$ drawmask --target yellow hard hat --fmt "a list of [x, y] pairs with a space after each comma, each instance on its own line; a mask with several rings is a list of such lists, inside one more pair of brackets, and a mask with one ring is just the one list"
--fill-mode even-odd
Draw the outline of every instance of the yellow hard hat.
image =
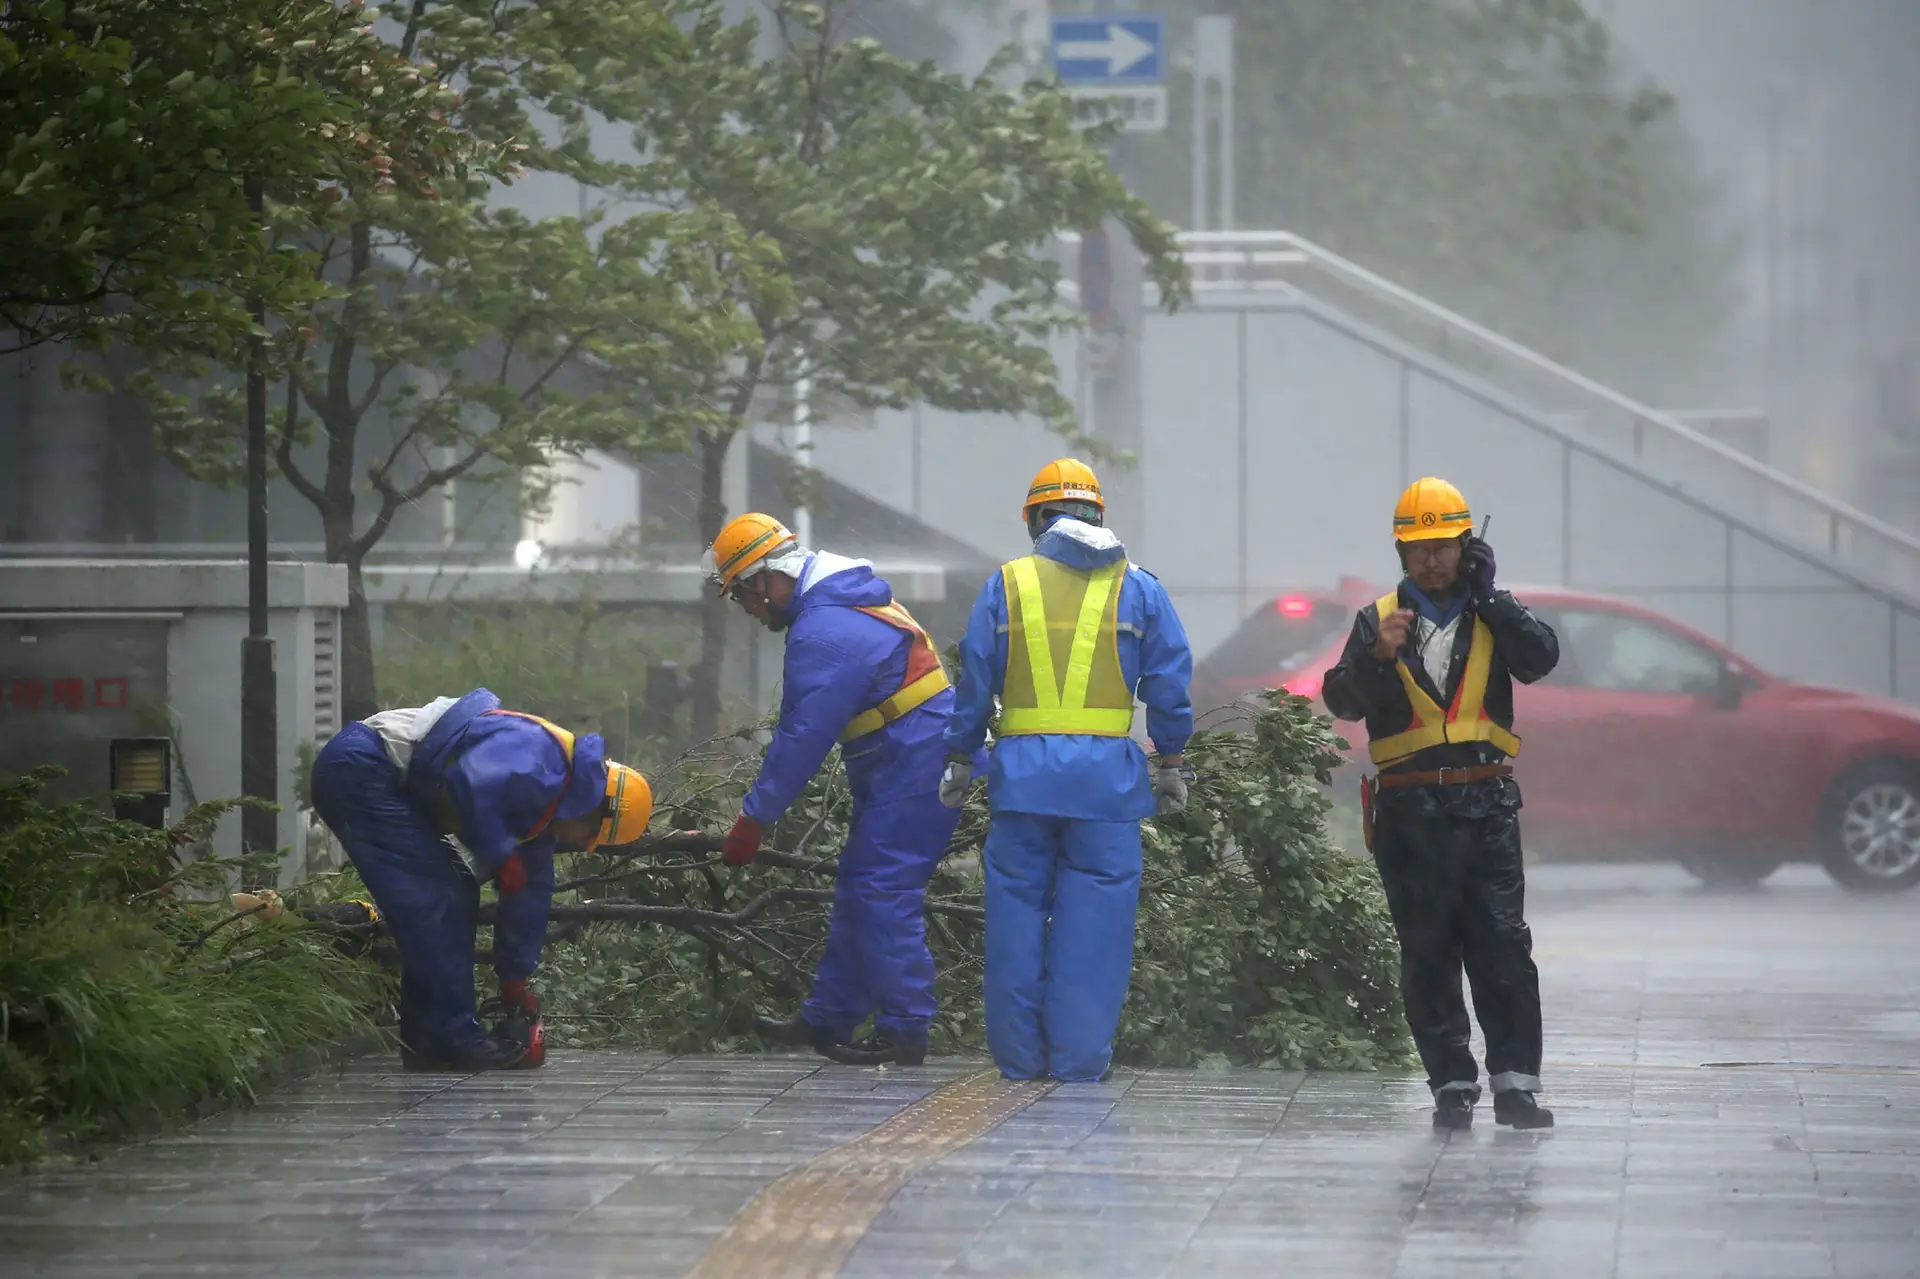
[[609, 760], [607, 764], [606, 815], [588, 851], [603, 845], [618, 846], [633, 842], [643, 834], [651, 818], [653, 799], [649, 783], [636, 769]]
[[1038, 471], [1031, 482], [1022, 513], [1024, 519], [1036, 506], [1055, 501], [1077, 501], [1091, 503], [1104, 512], [1104, 502], [1097, 477], [1091, 467], [1077, 459], [1061, 458], [1047, 464]]
[[735, 581], [764, 560], [779, 547], [795, 540], [793, 533], [774, 517], [756, 512], [740, 515], [726, 524], [715, 539], [706, 556], [706, 569], [722, 594], [729, 590]]
[[1393, 517], [1393, 531], [1396, 542], [1430, 541], [1458, 537], [1472, 530], [1472, 515], [1466, 499], [1453, 484], [1435, 477], [1424, 477], [1408, 487], [1398, 500]]

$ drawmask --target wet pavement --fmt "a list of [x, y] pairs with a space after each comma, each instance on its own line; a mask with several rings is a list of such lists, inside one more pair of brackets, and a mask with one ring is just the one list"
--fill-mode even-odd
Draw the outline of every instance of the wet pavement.
[[1540, 1135], [1481, 1126], [1449, 1137], [1428, 1130], [1425, 1089], [1417, 1079], [1250, 1071], [1120, 1073], [1111, 1083], [1008, 1096], [972, 1062], [941, 1062], [919, 1071], [842, 1069], [799, 1057], [701, 1058], [558, 1052], [544, 1072], [460, 1079], [401, 1075], [366, 1060], [104, 1161], [0, 1182], [0, 1276], [514, 1276], [793, 1275], [1279, 1276], [1848, 1276], [1920, 1276], [1920, 894], [1886, 901], [1847, 897], [1813, 870], [1791, 868], [1760, 892], [1712, 896], [1665, 868], [1547, 868], [1534, 873], [1531, 909], [1548, 1010], [1548, 1097], [1561, 1126]]

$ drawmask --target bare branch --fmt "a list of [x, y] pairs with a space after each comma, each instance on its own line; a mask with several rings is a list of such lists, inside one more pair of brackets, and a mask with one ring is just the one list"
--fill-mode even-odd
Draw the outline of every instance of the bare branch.
[[276, 461], [282, 474], [294, 488], [324, 516], [331, 512], [331, 504], [326, 495], [295, 463], [293, 453], [301, 394], [299, 378], [291, 371], [287, 380], [286, 403], [276, 441]]
[[521, 392], [520, 398], [523, 403], [529, 400], [540, 391], [556, 372], [567, 365], [584, 345], [593, 335], [593, 330], [577, 335], [568, 345], [528, 387]]
[[465, 457], [450, 465], [429, 470], [413, 484], [404, 489], [394, 487], [389, 476], [376, 471], [369, 476], [382, 496], [380, 510], [364, 532], [353, 540], [351, 550], [356, 557], [364, 557], [384, 536], [398, 511], [439, 487], [463, 475], [488, 455], [486, 448], [477, 448]]
[[370, 410], [377, 401], [387, 378], [397, 367], [397, 361], [390, 359], [375, 359], [370, 383], [364, 395], [352, 404], [352, 411], [356, 421]]

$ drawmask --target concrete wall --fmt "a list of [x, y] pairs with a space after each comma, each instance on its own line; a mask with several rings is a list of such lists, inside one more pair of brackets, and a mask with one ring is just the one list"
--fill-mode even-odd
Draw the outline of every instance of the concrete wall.
[[[240, 562], [0, 560], [0, 620], [31, 618], [60, 619], [86, 643], [83, 629], [90, 620], [104, 628], [148, 618], [166, 625], [165, 684], [159, 700], [176, 741], [173, 819], [191, 803], [240, 794], [240, 653], [247, 626], [247, 566]], [[307, 829], [298, 811], [295, 782], [301, 744], [317, 744], [334, 730], [332, 640], [348, 594], [343, 567], [304, 563], [276, 563], [269, 573], [269, 626], [276, 644], [279, 786], [279, 842], [289, 850], [283, 871], [291, 877], [305, 864]], [[213, 843], [223, 855], [240, 853], [240, 821], [236, 814], [221, 822]]]

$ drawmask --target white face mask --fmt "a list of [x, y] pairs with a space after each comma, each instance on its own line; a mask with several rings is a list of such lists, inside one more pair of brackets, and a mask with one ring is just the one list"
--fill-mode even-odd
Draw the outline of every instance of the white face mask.
[[1036, 541], [1054, 526], [1065, 520], [1093, 527], [1100, 527], [1104, 514], [1090, 503], [1070, 502], [1046, 503], [1029, 517], [1030, 539]]

